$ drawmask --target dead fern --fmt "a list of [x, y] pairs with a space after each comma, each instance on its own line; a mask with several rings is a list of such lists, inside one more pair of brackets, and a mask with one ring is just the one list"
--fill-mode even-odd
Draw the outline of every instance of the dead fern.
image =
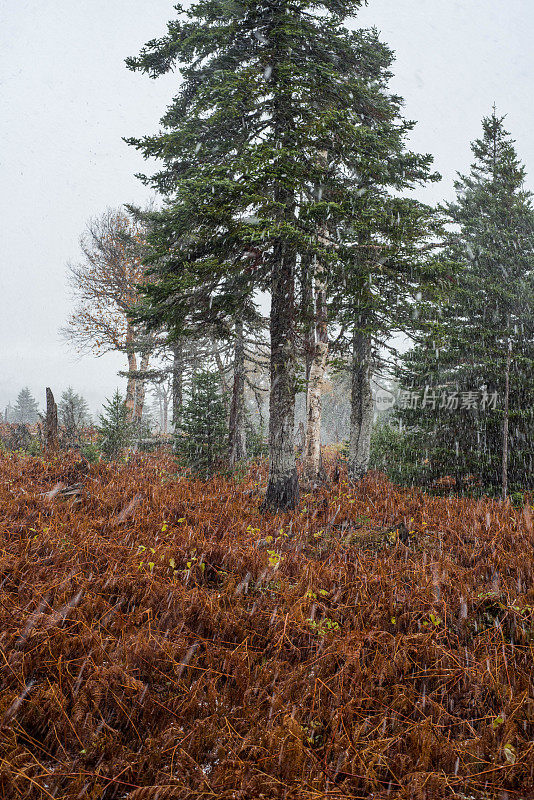
[[[332, 488], [303, 496], [302, 508], [289, 515], [267, 517], [258, 513], [264, 470], [256, 465], [244, 482], [216, 479], [204, 485], [179, 478], [173, 459], [163, 456], [137, 458], [131, 464], [77, 469], [73, 459], [47, 462], [15, 454], [0, 457], [0, 797], [24, 800], [89, 798], [93, 800], [210, 800], [276, 798], [300, 800], [463, 798], [525, 800], [534, 797], [534, 703], [532, 679], [534, 636], [533, 513], [491, 500], [459, 500], [396, 489], [377, 474], [351, 489], [340, 472]], [[84, 488], [74, 496], [45, 497], [48, 491], [76, 475]]]

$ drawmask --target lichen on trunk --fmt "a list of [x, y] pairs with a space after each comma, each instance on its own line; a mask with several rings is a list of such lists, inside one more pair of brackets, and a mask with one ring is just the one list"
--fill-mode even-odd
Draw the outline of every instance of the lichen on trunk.
[[306, 408], [307, 419], [305, 451], [303, 461], [305, 479], [310, 482], [316, 484], [324, 480], [321, 458], [321, 398], [327, 362], [329, 347], [327, 327], [326, 286], [324, 279], [324, 271], [321, 265], [316, 263], [315, 267], [314, 284], [315, 293], [314, 336], [310, 337], [313, 344], [307, 379]]

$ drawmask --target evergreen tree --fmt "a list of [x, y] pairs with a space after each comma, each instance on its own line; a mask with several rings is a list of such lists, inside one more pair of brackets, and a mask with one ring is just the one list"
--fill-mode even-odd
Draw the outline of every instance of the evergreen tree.
[[12, 412], [12, 418], [13, 422], [21, 424], [33, 424], [37, 422], [39, 417], [38, 405], [33, 396], [32, 396], [28, 387], [24, 387], [19, 393], [17, 400]]
[[447, 240], [444, 258], [457, 262], [459, 269], [448, 296], [424, 341], [404, 358], [404, 389], [419, 389], [423, 395], [425, 385], [437, 390], [437, 398], [427, 392], [426, 401], [421, 395], [418, 407], [404, 409], [401, 413], [404, 423], [426, 432], [426, 453], [422, 454], [429, 463], [429, 476], [453, 474], [461, 485], [469, 474], [480, 476], [485, 487], [506, 494], [508, 479], [517, 490], [531, 485], [534, 463], [534, 412], [532, 399], [534, 391], [534, 213], [531, 194], [524, 189], [525, 169], [518, 159], [511, 137], [495, 112], [482, 120], [483, 136], [471, 145], [475, 159], [468, 176], [460, 175], [455, 184], [457, 199], [445, 208], [454, 227]]
[[72, 387], [68, 387], [62, 394], [58, 407], [59, 417], [59, 422], [63, 429], [64, 438], [68, 446], [72, 446], [80, 442], [81, 435], [83, 430], [90, 422], [90, 418], [87, 403], [83, 397], [74, 391]]
[[112, 398], [104, 403], [104, 413], [99, 416], [100, 423], [98, 427], [98, 431], [101, 437], [101, 448], [103, 453], [110, 459], [117, 459], [121, 453], [129, 444], [131, 440], [131, 425], [128, 421], [128, 410], [125, 402], [117, 388]]
[[[349, 477], [354, 480], [362, 477], [368, 469], [373, 413], [372, 378], [388, 358], [397, 353], [391, 340], [392, 332], [414, 333], [419, 327], [418, 314], [442, 292], [443, 275], [448, 269], [448, 262], [439, 262], [434, 254], [442, 228], [441, 217], [431, 208], [414, 200], [390, 196], [388, 188], [375, 181], [369, 189], [366, 202], [352, 227], [344, 234], [350, 241], [343, 248], [347, 263], [344, 275], [340, 279], [345, 285], [336, 299], [340, 306], [338, 316], [347, 334], [345, 340], [339, 339], [342, 348], [350, 350], [351, 408], [348, 460]], [[406, 166], [396, 188], [400, 188], [413, 172]], [[401, 150], [398, 155], [400, 163], [412, 157]], [[424, 172], [419, 171], [419, 180], [424, 180]]]
[[178, 5], [179, 19], [169, 23], [167, 36], [149, 43], [137, 58], [128, 59], [128, 66], [156, 77], [180, 66], [184, 82], [162, 121], [163, 133], [131, 142], [147, 156], [161, 159], [161, 170], [147, 181], [168, 199], [163, 212], [152, 215], [150, 264], [153, 281], [145, 290], [149, 308], [140, 316], [152, 325], [166, 325], [180, 334], [186, 320], [200, 325], [225, 323], [228, 330], [239, 317], [246, 323], [256, 290], [270, 290], [271, 383], [269, 428], [270, 464], [265, 509], [291, 508], [298, 500], [298, 489], [293, 436], [297, 321], [296, 292], [298, 276], [303, 284], [321, 271], [321, 286], [341, 271], [338, 230], [352, 221], [359, 207], [354, 201], [365, 193], [367, 186], [358, 187], [358, 177], [371, 163], [382, 184], [402, 187], [427, 176], [430, 157], [400, 156], [402, 141], [412, 125], [399, 119], [400, 100], [386, 91], [392, 54], [373, 30], [350, 31], [342, 24], [362, 5], [362, 0], [326, 0], [322, 3], [277, 0], [269, 4], [251, 0], [236, 4], [220, 0], [201, 1], [184, 10]]
[[193, 375], [189, 400], [184, 404], [179, 427], [175, 440], [175, 452], [195, 475], [206, 478], [211, 475], [226, 453], [228, 433], [226, 423], [225, 406], [220, 393], [219, 375], [214, 372], [204, 371]]

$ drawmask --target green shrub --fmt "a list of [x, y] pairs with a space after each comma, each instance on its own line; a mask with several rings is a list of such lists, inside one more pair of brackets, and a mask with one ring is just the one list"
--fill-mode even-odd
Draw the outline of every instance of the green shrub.
[[90, 463], [95, 463], [99, 461], [101, 454], [101, 450], [97, 442], [93, 442], [88, 440], [82, 440], [79, 449], [82, 456]]

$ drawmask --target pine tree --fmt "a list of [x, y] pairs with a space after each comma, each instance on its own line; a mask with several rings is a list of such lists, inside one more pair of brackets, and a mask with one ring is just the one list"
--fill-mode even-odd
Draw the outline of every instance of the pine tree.
[[424, 408], [407, 408], [401, 414], [405, 423], [425, 432], [430, 475], [452, 474], [461, 485], [469, 474], [479, 475], [486, 488], [506, 494], [508, 482], [518, 489], [529, 487], [534, 464], [534, 412], [532, 404], [534, 384], [534, 213], [531, 194], [524, 189], [525, 170], [518, 158], [512, 138], [495, 112], [482, 120], [483, 136], [472, 144], [474, 159], [469, 175], [459, 175], [455, 185], [457, 199], [445, 208], [455, 227], [448, 237], [443, 257], [458, 263], [458, 273], [425, 341], [404, 358], [404, 389], [431, 387], [438, 390], [437, 408], [427, 401]]
[[117, 389], [112, 398], [104, 403], [104, 413], [99, 416], [100, 423], [98, 427], [98, 431], [101, 437], [101, 448], [103, 453], [110, 459], [117, 459], [129, 444], [131, 439], [131, 425], [128, 421], [128, 410], [125, 402], [118, 389]]
[[226, 454], [228, 435], [226, 421], [225, 406], [220, 394], [219, 377], [215, 372], [205, 371], [193, 375], [189, 400], [183, 406], [179, 428], [175, 440], [175, 451], [184, 463], [195, 475], [205, 478], [210, 476]]
[[259, 290], [270, 291], [271, 380], [269, 433], [270, 463], [265, 509], [293, 507], [299, 498], [293, 434], [296, 377], [297, 283], [309, 283], [309, 270], [326, 285], [341, 272], [338, 230], [355, 218], [357, 191], [364, 195], [370, 182], [359, 187], [357, 177], [372, 161], [375, 180], [397, 188], [427, 177], [430, 156], [399, 158], [398, 149], [411, 124], [398, 119], [400, 100], [386, 92], [391, 52], [379, 41], [376, 31], [350, 31], [342, 23], [362, 6], [361, 0], [327, 0], [319, 6], [309, 0], [299, 4], [286, 0], [266, 4], [253, 0], [238, 4], [218, 0], [193, 4], [186, 12], [178, 5], [179, 19], [169, 23], [167, 36], [149, 43], [137, 58], [128, 59], [128, 66], [156, 77], [179, 65], [183, 79], [179, 93], [162, 120], [163, 133], [131, 142], [147, 156], [161, 159], [161, 171], [146, 181], [167, 198], [166, 208], [152, 217], [150, 264], [153, 283], [145, 288], [148, 307], [142, 318], [154, 325], [164, 324], [180, 333], [186, 319], [192, 324], [231, 325], [252, 307], [252, 296]]
[[33, 424], [37, 422], [39, 417], [38, 405], [31, 393], [28, 387], [24, 387], [19, 393], [17, 400], [12, 412], [12, 416], [13, 422], [21, 424]]

